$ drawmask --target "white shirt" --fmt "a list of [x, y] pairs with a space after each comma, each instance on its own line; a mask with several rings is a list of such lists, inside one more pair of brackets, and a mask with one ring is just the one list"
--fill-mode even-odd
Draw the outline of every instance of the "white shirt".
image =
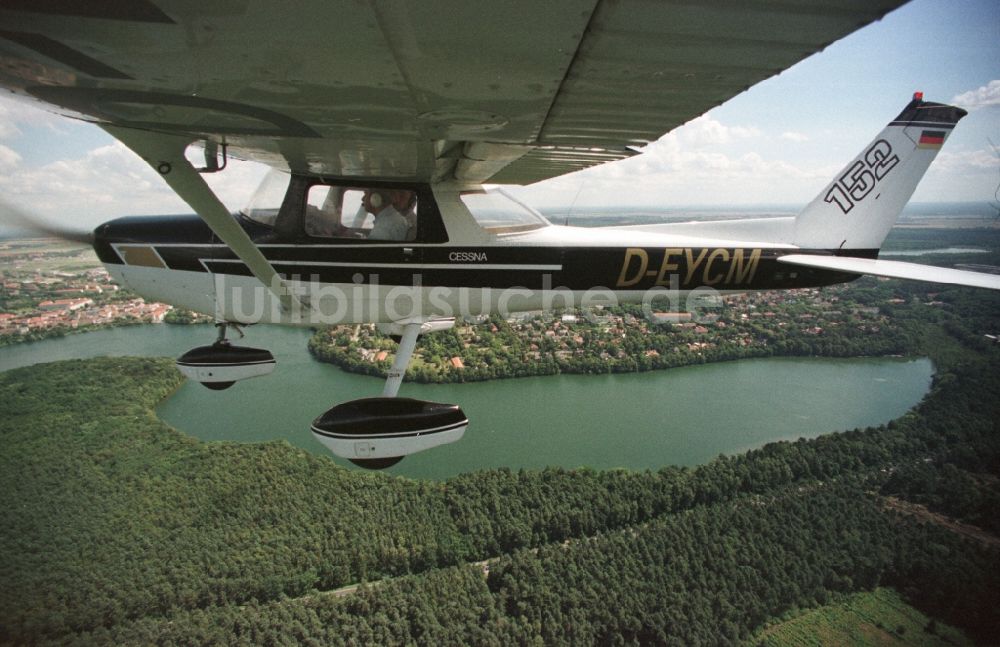
[[405, 217], [401, 214], [390, 204], [384, 208], [375, 216], [374, 225], [368, 236], [369, 239], [374, 240], [404, 241], [409, 228], [409, 224]]

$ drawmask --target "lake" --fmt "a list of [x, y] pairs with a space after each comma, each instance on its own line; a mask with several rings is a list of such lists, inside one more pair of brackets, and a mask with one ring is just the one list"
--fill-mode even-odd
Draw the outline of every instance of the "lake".
[[[775, 441], [881, 424], [902, 415], [922, 398], [929, 388], [934, 368], [928, 359], [865, 358], [861, 359], [773, 358], [702, 365], [662, 371], [620, 375], [565, 375], [449, 385], [403, 384], [400, 395], [460, 404], [471, 421], [464, 438], [457, 443], [408, 457], [387, 472], [410, 477], [438, 479], [482, 467], [540, 468], [545, 466], [652, 469], [667, 465], [698, 465], [722, 453], [734, 454]], [[203, 440], [263, 441], [280, 439], [355, 469], [349, 462], [334, 458], [312, 438], [308, 427], [314, 418], [338, 402], [380, 394], [382, 379], [351, 374], [313, 360], [305, 347], [310, 331], [266, 326], [251, 327], [241, 344], [269, 348], [278, 360], [274, 374], [239, 383], [227, 391], [214, 392], [189, 381], [158, 407], [158, 414], [171, 425]], [[145, 325], [110, 329], [0, 348], [0, 370], [49, 361], [105, 355], [178, 356], [191, 347], [214, 341], [214, 329], [208, 326]]]

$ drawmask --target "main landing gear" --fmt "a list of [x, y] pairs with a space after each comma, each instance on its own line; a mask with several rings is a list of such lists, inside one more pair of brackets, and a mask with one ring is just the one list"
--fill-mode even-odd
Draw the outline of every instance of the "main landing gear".
[[359, 466], [370, 469], [383, 469], [398, 463], [405, 456], [459, 440], [468, 426], [468, 419], [458, 405], [396, 397], [419, 336], [424, 333], [448, 329], [454, 325], [454, 319], [392, 324], [388, 330], [390, 335], [399, 337], [399, 347], [381, 396], [350, 401], [334, 406], [316, 419], [311, 428], [314, 437], [336, 455], [347, 459]]
[[243, 334], [237, 324], [216, 323], [218, 330], [217, 340], [211, 345], [197, 347], [185, 353], [175, 361], [181, 373], [190, 379], [197, 381], [212, 390], [223, 390], [229, 388], [237, 381], [270, 374], [274, 370], [275, 360], [269, 350], [232, 345], [226, 337], [227, 327], [232, 326], [243, 338]]
[[[311, 428], [314, 437], [334, 454], [367, 469], [383, 469], [398, 463], [405, 456], [459, 440], [468, 426], [468, 419], [458, 405], [396, 397], [420, 334], [453, 328], [454, 318], [389, 325], [384, 331], [398, 341], [399, 347], [381, 396], [354, 400], [334, 406], [313, 421]], [[194, 348], [177, 359], [176, 363], [181, 373], [213, 390], [227, 389], [238, 381], [271, 373], [276, 365], [273, 355], [268, 350], [231, 345], [226, 336], [227, 329], [232, 326], [243, 338], [243, 333], [236, 324], [218, 323], [218, 339], [211, 345]]]

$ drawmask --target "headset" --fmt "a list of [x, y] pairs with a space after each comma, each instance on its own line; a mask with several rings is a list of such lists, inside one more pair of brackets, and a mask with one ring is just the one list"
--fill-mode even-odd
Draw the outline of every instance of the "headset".
[[370, 193], [369, 202], [372, 208], [376, 210], [379, 210], [391, 202], [385, 192], [381, 190], [369, 189]]

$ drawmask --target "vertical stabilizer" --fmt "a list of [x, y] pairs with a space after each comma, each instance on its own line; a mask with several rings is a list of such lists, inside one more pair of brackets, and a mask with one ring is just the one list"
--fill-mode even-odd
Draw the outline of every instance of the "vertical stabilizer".
[[965, 110], [952, 106], [924, 101], [918, 92], [908, 106], [853, 160], [823, 190], [798, 216], [795, 223], [794, 243], [803, 248], [814, 249], [877, 250], [880, 246], [932, 161], [958, 121], [967, 114]]

